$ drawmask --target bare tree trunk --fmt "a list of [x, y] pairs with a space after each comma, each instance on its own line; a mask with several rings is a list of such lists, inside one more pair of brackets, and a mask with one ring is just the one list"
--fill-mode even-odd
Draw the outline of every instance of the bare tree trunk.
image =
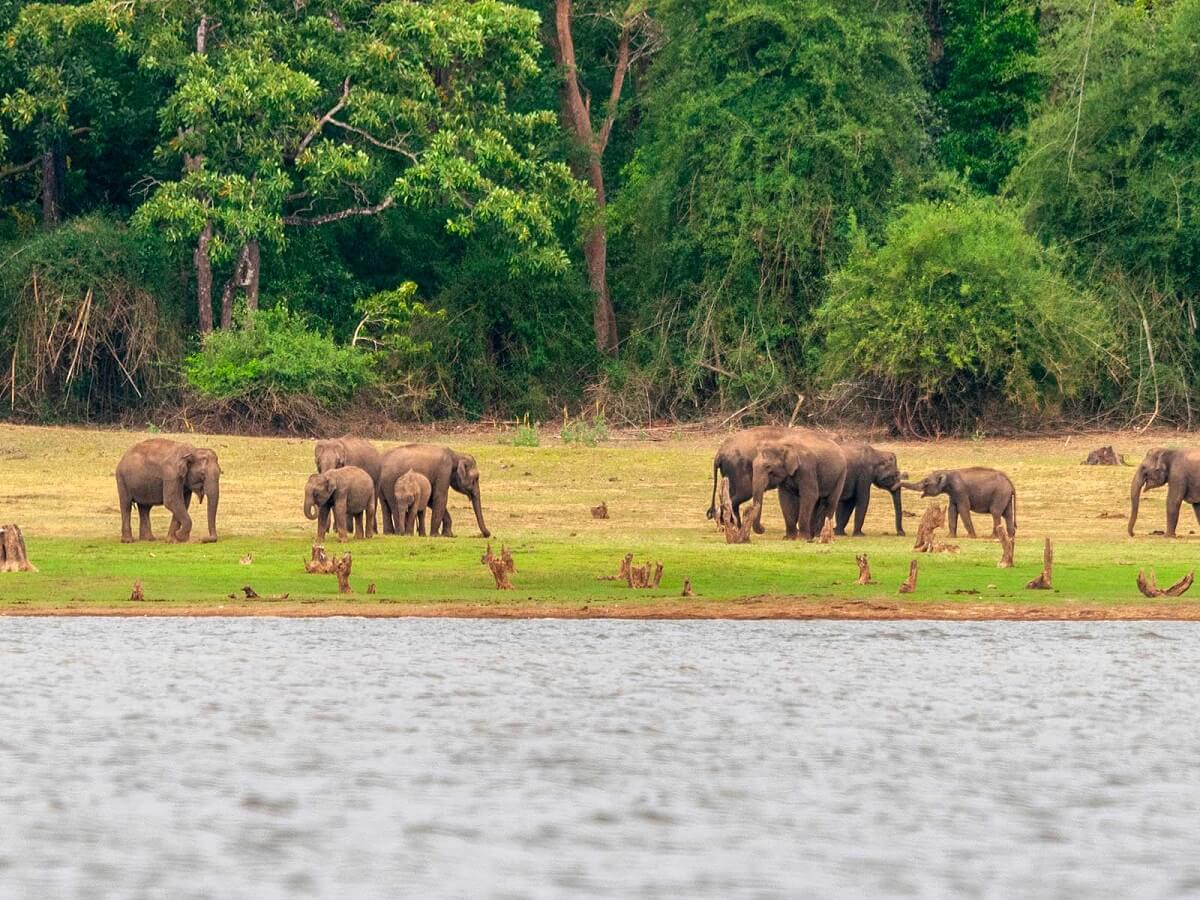
[[246, 244], [247, 256], [247, 267], [244, 285], [248, 309], [257, 311], [259, 303], [260, 278], [261, 270], [261, 253], [258, 239], [252, 239]]
[[42, 214], [43, 226], [48, 230], [57, 227], [61, 221], [64, 195], [65, 159], [59, 145], [55, 143], [43, 152], [41, 181], [42, 195]]
[[617, 354], [619, 339], [616, 322], [607, 280], [607, 239], [604, 219], [606, 200], [603, 171], [601, 161], [611, 130], [624, 79], [629, 67], [631, 28], [629, 23], [623, 25], [607, 110], [598, 135], [593, 129], [589, 102], [584, 100], [579, 84], [577, 64], [571, 28], [572, 0], [555, 0], [555, 36], [553, 47], [558, 65], [563, 69], [563, 123], [573, 134], [586, 157], [584, 176], [596, 193], [597, 217], [584, 241], [584, 255], [594, 299], [593, 319], [596, 345], [602, 353], [612, 356]]
[[198, 240], [194, 255], [196, 271], [199, 332], [204, 335], [213, 331], [213, 313], [212, 296], [213, 278], [209, 247], [213, 233], [213, 225], [209, 220], [204, 226]]

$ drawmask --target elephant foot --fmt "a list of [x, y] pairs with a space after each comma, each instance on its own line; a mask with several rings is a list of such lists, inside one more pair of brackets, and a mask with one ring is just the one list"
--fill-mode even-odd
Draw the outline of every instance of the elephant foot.
[[[846, 536], [846, 532], [845, 529], [837, 529], [835, 528], [833, 532], [834, 536]], [[861, 533], [855, 532], [855, 536], [857, 536]]]
[[865, 535], [863, 531], [859, 530], [852, 531], [852, 537], [864, 537]]
[[134, 538], [130, 535], [122, 535], [121, 540], [122, 544], [129, 544], [134, 543]]
[[896, 532], [897, 536], [906, 536], [906, 532], [902, 529], [901, 529]]
[[760, 535], [765, 534], [765, 528], [759, 524], [755, 524], [752, 528], [754, 533]]
[[491, 537], [491, 532], [486, 530], [481, 533], [480, 538], [487, 539]]
[[189, 537], [183, 537], [176, 535], [168, 538], [167, 541], [170, 544], [185, 544], [189, 542]]
[[218, 539], [214, 536], [207, 536], [201, 539], [201, 544], [209, 544], [216, 543]]
[[789, 533], [784, 535], [784, 540], [793, 541], [798, 540], [801, 536], [797, 533]]

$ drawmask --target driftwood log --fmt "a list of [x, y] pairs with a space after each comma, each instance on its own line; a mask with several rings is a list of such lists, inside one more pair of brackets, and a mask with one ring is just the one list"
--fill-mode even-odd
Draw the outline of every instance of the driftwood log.
[[609, 514], [606, 501], [602, 501], [599, 505], [591, 508], [592, 517], [596, 519], [609, 519]]
[[918, 573], [918, 564], [915, 559], [910, 561], [909, 573], [906, 580], [899, 588], [899, 593], [911, 593], [915, 591], [917, 583]]
[[1140, 568], [1137, 577], [1137, 585], [1141, 593], [1148, 598], [1158, 598], [1166, 596], [1173, 597], [1181, 596], [1191, 587], [1194, 581], [1194, 569], [1170, 587], [1163, 589], [1157, 586], [1155, 573], [1152, 567], [1149, 571], [1149, 578], [1145, 577]]
[[996, 536], [1002, 546], [1002, 555], [1000, 560], [996, 565], [1000, 568], [1011, 568], [1014, 562], [1015, 538], [1009, 535], [1005, 521], [1001, 521], [997, 527]]
[[859, 576], [856, 582], [859, 585], [871, 585], [876, 583], [873, 579], [868, 560], [868, 556], [864, 553], [855, 556], [859, 571]]
[[506, 564], [503, 559], [494, 556], [487, 564], [495, 580], [496, 588], [500, 590], [512, 590], [513, 586], [508, 576], [511, 571]]
[[0, 572], [33, 572], [37, 571], [28, 558], [24, 538], [20, 528], [15, 524], [0, 525]]
[[1042, 573], [1036, 578], [1026, 584], [1026, 589], [1050, 590], [1052, 586], [1053, 550], [1051, 541], [1047, 536], [1044, 546], [1044, 565]]

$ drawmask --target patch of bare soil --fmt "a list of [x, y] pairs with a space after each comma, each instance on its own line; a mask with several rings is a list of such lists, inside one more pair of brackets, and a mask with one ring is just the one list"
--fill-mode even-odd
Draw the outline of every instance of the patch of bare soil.
[[800, 598], [766, 596], [708, 602], [696, 598], [668, 599], [635, 604], [611, 603], [587, 603], [564, 605], [446, 603], [442, 604], [364, 603], [343, 600], [257, 603], [249, 602], [217, 606], [105, 607], [82, 605], [5, 610], [1, 615], [24, 616], [116, 616], [263, 617], [313, 618], [339, 616], [374, 618], [587, 619], [665, 620], [682, 619], [796, 620], [1069, 621], [1096, 620], [1165, 620], [1200, 621], [1200, 605], [1185, 602], [1108, 606], [1068, 603], [1044, 606], [966, 602], [943, 603], [895, 601], [811, 600]]

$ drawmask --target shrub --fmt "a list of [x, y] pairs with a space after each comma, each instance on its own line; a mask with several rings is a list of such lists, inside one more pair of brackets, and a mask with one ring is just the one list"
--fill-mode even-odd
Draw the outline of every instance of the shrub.
[[531, 423], [527, 412], [515, 429], [509, 442], [514, 446], [533, 447], [540, 447], [540, 437], [537, 423]]
[[609, 435], [608, 427], [604, 413], [599, 411], [595, 412], [589, 421], [581, 415], [578, 419], [570, 420], [564, 408], [564, 422], [560, 435], [563, 442], [569, 444], [573, 443], [593, 447], [608, 439]]
[[1020, 415], [1043, 414], [1095, 384], [1111, 345], [1111, 326], [1096, 299], [1073, 288], [1060, 272], [1056, 257], [1023, 229], [1018, 213], [990, 197], [950, 203], [920, 203], [908, 207], [887, 227], [883, 246], [870, 248], [859, 238], [845, 267], [832, 277], [830, 296], [817, 312], [817, 325], [825, 344], [819, 354], [819, 369], [829, 382], [848, 379], [866, 395], [890, 409], [898, 431], [920, 435], [972, 430], [984, 414], [1000, 408]]
[[324, 407], [336, 402], [349, 400], [358, 389], [373, 384], [376, 379], [373, 354], [350, 347], [337, 345], [330, 336], [310, 328], [304, 317], [280, 307], [242, 315], [236, 329], [208, 334], [200, 350], [186, 359], [185, 374], [188, 385], [202, 399], [242, 404], [252, 419], [256, 407], [262, 409], [299, 399]]

